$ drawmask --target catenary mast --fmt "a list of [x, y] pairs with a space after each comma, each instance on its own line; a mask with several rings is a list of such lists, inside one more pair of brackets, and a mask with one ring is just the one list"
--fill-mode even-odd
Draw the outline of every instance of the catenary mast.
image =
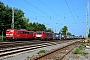
[[14, 8], [12, 6], [12, 19], [11, 28], [14, 28]]

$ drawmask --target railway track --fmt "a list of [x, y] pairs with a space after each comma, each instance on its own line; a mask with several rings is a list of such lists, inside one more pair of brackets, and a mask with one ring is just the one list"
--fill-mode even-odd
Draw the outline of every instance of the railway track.
[[5, 43], [7, 42], [1, 43], [0, 42], [1, 47], [0, 48], [0, 59], [1, 59], [14, 56], [20, 54], [22, 54], [28, 52], [33, 51], [37, 49], [45, 47], [54, 45], [68, 42], [69, 41], [55, 41], [57, 42], [53, 41], [54, 42], [48, 41], [40, 41], [34, 42], [36, 41], [32, 42], [34, 41], [30, 42], [26, 41], [28, 42], [23, 42], [19, 41], [17, 42], [9, 42]]
[[59, 42], [61, 41], [45, 41], [35, 40], [33, 41], [21, 41], [9, 42], [0, 42], [0, 50], [5, 49], [13, 48], [14, 47], [23, 46], [35, 44], [45, 43], [49, 43], [54, 42], [61, 43], [68, 42], [70, 40], [64, 41]]
[[39, 49], [40, 48], [50, 46], [55, 45], [57, 44], [53, 42], [51, 43], [44, 43], [32, 45], [24, 46], [12, 48], [1, 50], [0, 51], [0, 59], [1, 59], [13, 56], [24, 53], [35, 50], [35, 49]]
[[56, 42], [58, 41], [55, 42], [54, 40], [53, 42], [49, 41], [17, 41], [15, 42], [4, 42], [0, 43], [0, 59], [1, 59], [13, 56], [24, 53], [31, 51], [36, 49], [45, 47], [55, 45], [60, 43], [64, 43], [66, 41], [60, 42], [60, 40], [57, 44]]
[[[65, 60], [65, 56], [70, 52], [78, 45], [79, 45], [80, 41], [76, 41], [78, 42], [74, 42], [65, 46], [58, 48], [44, 54], [42, 54], [29, 58], [31, 60]], [[27, 60], [28, 60], [28, 59], [27, 58]]]
[[13, 42], [4, 42], [0, 43], [0, 50], [10, 48], [21, 46], [23, 46], [35, 44], [46, 43], [45, 41], [17, 41]]

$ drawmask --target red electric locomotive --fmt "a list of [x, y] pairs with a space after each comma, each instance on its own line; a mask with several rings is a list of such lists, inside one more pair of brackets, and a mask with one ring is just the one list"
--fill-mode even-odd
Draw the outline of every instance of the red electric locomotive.
[[53, 39], [53, 34], [50, 32], [40, 31], [36, 31], [35, 39], [36, 39], [46, 40], [44, 39], [48, 40]]
[[11, 40], [24, 39], [34, 39], [35, 37], [35, 35], [33, 31], [29, 31], [24, 29], [19, 30], [17, 29], [7, 29], [6, 32], [6, 39]]

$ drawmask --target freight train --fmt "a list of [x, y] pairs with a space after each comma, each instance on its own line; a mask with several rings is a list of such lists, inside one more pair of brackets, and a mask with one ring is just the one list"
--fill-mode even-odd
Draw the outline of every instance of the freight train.
[[29, 31], [25, 29], [18, 29], [20, 30], [16, 29], [7, 29], [6, 32], [6, 40], [12, 41], [19, 40], [19, 39], [22, 40], [28, 39], [32, 39], [35, 40], [33, 39], [46, 40], [59, 40], [72, 39], [76, 39], [80, 37], [68, 36], [70, 35], [66, 36], [63, 35], [58, 33], [54, 33], [42, 31], [38, 31], [34, 32], [35, 31]]
[[35, 32], [33, 31], [29, 31], [25, 29], [19, 29], [21, 30], [15, 29], [7, 29], [6, 32], [6, 39], [8, 40], [15, 41], [13, 40], [23, 39], [21, 40], [26, 39], [34, 39], [35, 37]]

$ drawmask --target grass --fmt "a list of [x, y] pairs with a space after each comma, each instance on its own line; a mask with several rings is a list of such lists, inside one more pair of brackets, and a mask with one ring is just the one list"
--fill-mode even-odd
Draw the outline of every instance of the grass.
[[85, 42], [81, 42], [80, 45], [82, 45], [87, 44]]
[[29, 56], [26, 58], [31, 58]]
[[73, 54], [81, 54], [85, 56], [90, 53], [86, 52], [82, 52], [83, 48], [84, 47], [80, 46], [78, 47], [77, 47], [75, 51], [74, 50]]
[[41, 50], [36, 54], [45, 53], [48, 51], [46, 50]]
[[81, 46], [78, 47], [79, 50], [83, 50], [83, 47]]
[[74, 50], [73, 54], [81, 54], [83, 52], [79, 51], [84, 49], [80, 46], [78, 47], [77, 47], [75, 51]]
[[[39, 54], [47, 52], [47, 50], [41, 50], [36, 54]], [[34, 55], [31, 57], [27, 56], [27, 59], [30, 58], [34, 57]]]
[[85, 56], [90, 53], [84, 52], [81, 53]]

